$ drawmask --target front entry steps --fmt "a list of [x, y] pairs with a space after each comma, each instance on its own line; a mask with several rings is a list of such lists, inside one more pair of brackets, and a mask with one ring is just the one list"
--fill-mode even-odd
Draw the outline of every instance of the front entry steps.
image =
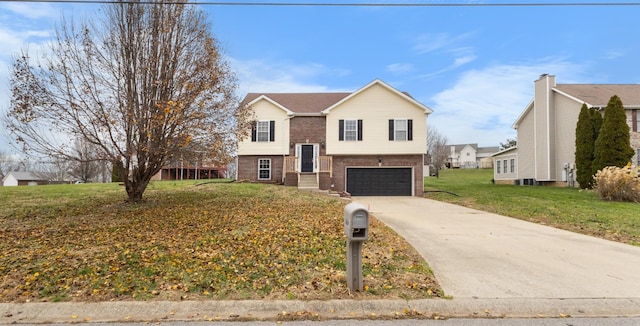
[[316, 173], [307, 173], [305, 174], [301, 174], [299, 175], [298, 184], [298, 189], [303, 190], [305, 190], [318, 191], [319, 189], [318, 181]]

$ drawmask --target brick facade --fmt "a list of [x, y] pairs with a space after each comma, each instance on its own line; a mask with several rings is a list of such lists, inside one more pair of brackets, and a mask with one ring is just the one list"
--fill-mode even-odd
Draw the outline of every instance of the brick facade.
[[[254, 182], [274, 183], [281, 184], [282, 182], [283, 160], [283, 156], [279, 155], [242, 155], [238, 157], [238, 181], [248, 180]], [[258, 180], [258, 159], [271, 159], [271, 178], [268, 180]]]
[[[306, 143], [325, 144], [326, 124], [326, 120], [324, 116], [300, 116], [290, 119], [290, 141], [293, 145]], [[295, 146], [290, 146], [289, 153], [291, 156], [295, 155]], [[320, 146], [320, 156], [325, 156], [325, 150], [324, 146]]]
[[382, 155], [378, 156], [370, 155], [364, 155], [362, 156], [333, 156], [333, 178], [331, 178], [332, 190], [339, 191], [345, 191], [346, 171], [346, 167], [413, 167], [414, 196], [422, 196], [424, 190], [423, 167], [422, 163], [423, 159], [423, 155]]

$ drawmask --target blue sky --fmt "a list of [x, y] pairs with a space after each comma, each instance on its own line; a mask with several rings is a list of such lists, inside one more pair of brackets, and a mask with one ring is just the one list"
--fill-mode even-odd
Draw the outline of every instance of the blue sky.
[[[210, 15], [212, 29], [239, 78], [241, 95], [251, 92], [306, 92], [353, 91], [378, 78], [411, 95], [435, 111], [428, 117], [428, 125], [447, 137], [452, 144], [477, 143], [481, 146], [497, 146], [516, 135], [511, 126], [533, 96], [533, 82], [543, 73], [556, 75], [558, 83], [608, 83], [617, 84], [640, 83], [640, 6], [467, 6], [379, 7], [326, 6], [239, 6], [201, 5]], [[0, 110], [4, 116], [8, 106], [9, 89], [7, 83], [12, 54], [27, 46], [32, 52], [47, 44], [62, 13], [78, 18], [94, 15], [98, 5], [74, 4], [0, 2]], [[465, 1], [406, 0], [402, 3], [459, 4]], [[395, 3], [390, 0], [353, 0], [348, 3]], [[10, 151], [5, 139], [0, 139], [0, 151]], [[506, 3], [506, 1], [467, 1], [475, 4]], [[534, 1], [513, 0], [507, 3], [530, 3]], [[565, 2], [590, 2], [570, 0]]]

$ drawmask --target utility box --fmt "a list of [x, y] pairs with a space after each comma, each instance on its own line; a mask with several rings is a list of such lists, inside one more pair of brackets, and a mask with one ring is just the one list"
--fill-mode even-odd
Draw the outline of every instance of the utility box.
[[369, 226], [369, 213], [367, 208], [360, 204], [356, 203], [349, 203], [344, 210], [344, 230], [348, 241], [364, 241], [368, 240]]

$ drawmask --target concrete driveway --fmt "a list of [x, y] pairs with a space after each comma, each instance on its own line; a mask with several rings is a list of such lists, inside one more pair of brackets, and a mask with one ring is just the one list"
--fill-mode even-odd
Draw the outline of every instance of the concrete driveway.
[[458, 298], [544, 298], [549, 299], [568, 298], [640, 298], [640, 248], [587, 236], [450, 204], [417, 197], [357, 197], [352, 200], [369, 207], [371, 214], [391, 227], [413, 245], [429, 264], [446, 294]]

